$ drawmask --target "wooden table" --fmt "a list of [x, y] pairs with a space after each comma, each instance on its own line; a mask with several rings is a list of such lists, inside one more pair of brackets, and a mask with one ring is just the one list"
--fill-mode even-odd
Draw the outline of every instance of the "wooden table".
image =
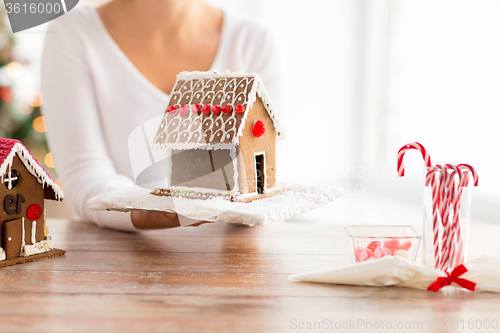
[[[348, 262], [343, 228], [323, 223], [297, 220], [271, 226], [250, 228], [219, 224], [206, 225], [196, 228], [183, 228], [134, 234], [102, 229], [89, 224], [66, 220], [49, 220], [54, 246], [68, 250], [65, 256], [0, 269], [0, 332], [188, 332], [193, 331], [218, 332], [308, 332], [307, 326], [326, 332], [428, 332], [499, 332], [500, 328], [486, 330], [468, 329], [472, 319], [475, 325], [500, 324], [500, 294], [470, 292], [453, 289], [436, 293], [393, 287], [387, 288], [353, 287], [288, 281], [290, 274], [340, 265]], [[472, 225], [470, 255], [482, 254], [486, 250], [500, 250], [500, 225]], [[460, 329], [452, 329], [454, 323]]]

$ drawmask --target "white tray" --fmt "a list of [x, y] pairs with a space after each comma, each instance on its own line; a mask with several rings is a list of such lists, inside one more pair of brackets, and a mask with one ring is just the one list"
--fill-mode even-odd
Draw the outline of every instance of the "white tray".
[[338, 199], [343, 195], [343, 189], [338, 187], [324, 187], [284, 183], [280, 183], [278, 187], [287, 190], [281, 194], [247, 203], [232, 202], [219, 198], [206, 200], [181, 198], [152, 195], [150, 189], [136, 187], [95, 196], [86, 203], [91, 210], [109, 210], [122, 211], [139, 210], [172, 211], [189, 218], [197, 220], [220, 221], [231, 223], [239, 223], [251, 226], [272, 224], [312, 210]]

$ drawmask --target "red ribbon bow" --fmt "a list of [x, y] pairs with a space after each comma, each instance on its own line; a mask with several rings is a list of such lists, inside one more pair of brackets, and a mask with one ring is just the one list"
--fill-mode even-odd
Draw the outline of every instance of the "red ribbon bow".
[[473, 291], [475, 290], [476, 283], [459, 277], [463, 274], [468, 271], [466, 267], [462, 264], [454, 269], [451, 274], [446, 271], [447, 277], [440, 277], [428, 287], [428, 290], [433, 291], [437, 291], [443, 287], [451, 285], [452, 282], [457, 284], [466, 289]]

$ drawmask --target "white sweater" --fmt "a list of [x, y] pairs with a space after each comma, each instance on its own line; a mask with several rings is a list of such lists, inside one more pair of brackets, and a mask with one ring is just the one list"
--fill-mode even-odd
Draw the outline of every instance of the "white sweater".
[[[49, 26], [44, 48], [42, 63], [42, 92], [44, 99], [42, 110], [47, 122], [47, 136], [58, 173], [64, 185], [65, 199], [81, 220], [94, 222], [100, 226], [123, 230], [135, 231], [129, 213], [100, 211], [90, 211], [86, 206], [86, 201], [95, 195], [134, 186], [128, 147], [128, 137], [134, 129], [151, 119], [164, 113], [170, 97], [148, 81], [133, 65], [110, 36], [95, 9], [91, 7], [81, 7], [52, 21]], [[280, 104], [280, 73], [276, 45], [274, 40], [266, 29], [248, 20], [235, 17], [224, 11], [222, 32], [218, 50], [210, 71], [232, 71], [255, 72], [261, 76], [275, 106]]]

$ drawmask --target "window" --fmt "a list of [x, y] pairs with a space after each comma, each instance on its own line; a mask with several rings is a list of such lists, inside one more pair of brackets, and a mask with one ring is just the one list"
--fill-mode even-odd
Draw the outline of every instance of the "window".
[[15, 170], [11, 170], [9, 173], [8, 171], [4, 177], [4, 183], [5, 187], [9, 190], [13, 189], [18, 185], [20, 181], [20, 177], [19, 173]]
[[[366, 160], [379, 165], [381, 170], [388, 170], [394, 175], [396, 171], [396, 151], [407, 142], [418, 141], [428, 148], [433, 162], [447, 162], [468, 163], [475, 167], [479, 175], [479, 187], [473, 191], [473, 217], [477, 213], [487, 217], [500, 215], [493, 207], [500, 198], [497, 188], [500, 183], [499, 165], [500, 161], [497, 145], [500, 140], [499, 122], [500, 98], [500, 43], [495, 42], [500, 39], [500, 2], [492, 0], [478, 1], [469, 0], [459, 1], [444, 0], [438, 1], [389, 1], [373, 2], [369, 9], [371, 24], [367, 32], [371, 52], [365, 62], [367, 66], [366, 77], [376, 78], [367, 84], [365, 116], [373, 121], [365, 124], [364, 139]], [[423, 173], [421, 156], [408, 157], [409, 166], [415, 171], [410, 172], [409, 177], [421, 181]], [[381, 178], [380, 182], [391, 182], [386, 178]]]

